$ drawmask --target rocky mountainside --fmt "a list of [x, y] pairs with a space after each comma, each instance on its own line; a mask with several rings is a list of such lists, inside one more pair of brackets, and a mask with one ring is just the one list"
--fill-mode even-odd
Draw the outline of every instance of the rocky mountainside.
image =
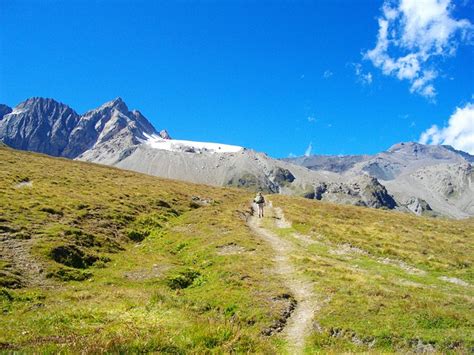
[[290, 158], [281, 159], [283, 160], [297, 165], [300, 165], [312, 170], [318, 170], [329, 171], [337, 173], [341, 173], [349, 170], [354, 167], [355, 164], [368, 160], [371, 157], [368, 155], [355, 155], [339, 156], [317, 155], [312, 155], [310, 156], [305, 156]]
[[368, 176], [356, 176], [350, 178], [329, 172], [315, 172], [299, 166], [270, 158], [266, 154], [236, 146], [231, 146], [223, 144], [163, 139], [155, 136], [150, 136], [140, 144], [131, 147], [119, 154], [114, 150], [105, 151], [96, 149], [92, 149], [81, 155], [79, 159], [88, 161], [105, 163], [114, 165], [118, 167], [157, 176], [199, 183], [221, 186], [232, 186], [267, 192], [302, 196], [314, 199], [316, 187], [327, 186], [326, 190], [319, 199], [362, 206], [395, 208], [396, 204], [388, 194], [385, 188], [375, 179]]
[[385, 186], [389, 194], [393, 196], [399, 208], [418, 214], [440, 214], [457, 218], [467, 217], [474, 215], [474, 176], [471, 163], [474, 163], [474, 156], [464, 152], [456, 150], [450, 146], [439, 146], [425, 145], [413, 142], [396, 144], [384, 152], [371, 156], [349, 156], [345, 157], [329, 156], [316, 156], [292, 158], [285, 160], [308, 168], [315, 171], [336, 171], [345, 176], [361, 176], [368, 175], [376, 179], [381, 185]]
[[474, 163], [474, 156], [464, 152], [456, 150], [450, 146], [441, 146], [425, 145], [414, 142], [407, 142], [395, 144], [386, 151], [373, 155], [360, 155], [334, 156], [316, 155], [282, 159], [282, 160], [306, 167], [312, 170], [330, 171], [340, 173], [351, 172], [357, 174], [364, 172], [381, 180], [391, 180], [400, 175], [412, 172], [422, 167], [445, 163], [464, 163], [462, 162]]
[[77, 113], [68, 106], [51, 99], [35, 98], [31, 98], [17, 105], [10, 113], [6, 114], [0, 122], [0, 137], [4, 143], [14, 148], [44, 153], [55, 156], [64, 156], [63, 152], [69, 143], [69, 135], [78, 122], [80, 117]]
[[[80, 116], [68, 106], [50, 99], [31, 98], [12, 109], [1, 105], [0, 110], [5, 113], [0, 121], [0, 140], [14, 148], [109, 165], [157, 176], [219, 186], [233, 186], [274, 193], [297, 195], [313, 199], [378, 208], [397, 209], [420, 214], [441, 214], [457, 218], [473, 215], [473, 175], [470, 165], [474, 160], [471, 155], [443, 146], [428, 146], [415, 143], [400, 143], [386, 151], [373, 156], [316, 156], [282, 160], [273, 159], [264, 154], [240, 147], [224, 144], [186, 141], [171, 139], [166, 129], [158, 132], [148, 120], [138, 111], [130, 110], [120, 97]], [[462, 172], [462, 178], [458, 178], [457, 172]], [[449, 186], [453, 187], [453, 192], [449, 193]]]
[[[102, 150], [113, 150], [118, 153], [132, 146], [140, 143], [139, 139], [144, 139], [146, 134], [157, 134], [154, 128], [140, 112], [135, 110], [129, 111], [125, 103], [119, 98], [106, 103], [97, 109], [89, 111], [81, 116], [68, 106], [52, 99], [38, 98], [31, 98], [17, 105], [12, 111], [4, 115], [0, 123], [0, 139], [6, 144], [14, 148], [44, 153], [50, 155], [71, 158], [77, 158], [91, 149]], [[3, 110], [8, 112], [8, 107], [4, 106]]]
[[11, 113], [12, 111], [12, 110], [9, 106], [2, 104], [0, 104], [0, 120], [7, 114]]
[[[101, 152], [113, 152], [113, 154], [119, 154], [123, 151], [135, 145], [139, 144], [141, 140], [145, 139], [145, 134], [157, 134], [156, 130], [138, 110], [129, 111], [127, 105], [119, 98], [106, 103], [97, 109], [86, 112], [71, 133], [70, 138], [70, 143], [66, 152], [67, 156], [76, 157], [83, 155], [87, 157], [91, 155], [90, 151]], [[100, 156], [96, 152], [95, 156]]]

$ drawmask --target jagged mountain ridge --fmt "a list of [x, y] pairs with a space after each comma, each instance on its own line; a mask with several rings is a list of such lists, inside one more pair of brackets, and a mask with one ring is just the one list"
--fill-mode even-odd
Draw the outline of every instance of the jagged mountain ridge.
[[[329, 187], [320, 199], [375, 207], [384, 205], [383, 201], [389, 199], [385, 189], [373, 179], [363, 177], [356, 183], [346, 181], [336, 174], [313, 172], [305, 168], [273, 159], [263, 154], [240, 147], [209, 143], [172, 140], [172, 144], [165, 144], [170, 137], [165, 129], [158, 133], [148, 121], [137, 111], [129, 111], [122, 99], [113, 100], [80, 116], [75, 113], [73, 124], [63, 129], [66, 133], [67, 143], [53, 149], [25, 144], [37, 136], [33, 135], [22, 135], [23, 140], [19, 142], [11, 139], [12, 133], [11, 127], [19, 126], [19, 122], [36, 122], [29, 117], [37, 111], [33, 109], [47, 99], [33, 98], [17, 106], [21, 106], [22, 115], [18, 116], [20, 110], [16, 107], [12, 114], [6, 116], [6, 120], [0, 124], [0, 139], [15, 148], [37, 151], [42, 153], [110, 165], [158, 176], [214, 185], [242, 187], [276, 193], [294, 194], [309, 197], [314, 196], [314, 186], [324, 184]], [[50, 111], [45, 110], [42, 116], [47, 123], [53, 119]], [[40, 131], [51, 136], [51, 126], [47, 126]], [[64, 105], [53, 101], [50, 104], [62, 107]]]
[[[340, 157], [315, 156], [291, 158], [284, 160], [306, 167], [315, 171], [332, 171], [337, 170], [340, 174], [349, 176], [368, 175], [377, 179], [396, 200], [400, 208], [405, 208], [416, 214], [431, 214], [435, 211], [443, 215], [459, 218], [474, 215], [474, 175], [471, 164], [474, 163], [474, 156], [445, 145], [434, 146], [421, 144], [413, 142], [395, 144], [386, 151], [375, 155]], [[333, 165], [327, 165], [328, 160]]]
[[129, 145], [139, 144], [139, 140], [145, 138], [145, 134], [158, 134], [154, 128], [138, 110], [129, 111], [122, 99], [118, 98], [109, 102], [94, 110], [89, 111], [82, 115], [77, 114], [73, 109], [66, 105], [52, 99], [42, 98], [30, 98], [18, 105], [8, 113], [4, 115], [0, 123], [0, 137], [4, 143], [14, 148], [74, 159], [89, 150], [101, 147], [113, 140], [124, 148]]
[[27, 150], [44, 153], [55, 156], [63, 156], [63, 152], [66, 148], [69, 142], [69, 137], [70, 133], [81, 117], [68, 106], [51, 99], [35, 98], [30, 98], [16, 106], [10, 113], [6, 114], [0, 122], [0, 137], [5, 144], [18, 149]]
[[311, 170], [328, 171], [340, 173], [345, 173], [350, 172], [358, 174], [365, 172], [375, 177], [380, 180], [391, 180], [400, 175], [415, 171], [421, 167], [445, 163], [474, 163], [474, 156], [465, 152], [459, 151], [450, 146], [444, 145], [435, 146], [431, 145], [425, 145], [414, 142], [406, 142], [395, 144], [386, 151], [373, 155], [354, 155], [340, 156], [316, 155], [288, 158], [282, 160], [306, 167]]
[[[472, 170], [468, 169], [473, 157], [466, 153], [457, 151], [449, 147], [438, 147], [421, 145], [417, 143], [400, 143], [386, 151], [373, 156], [317, 156], [278, 160], [242, 147], [200, 142], [172, 140], [166, 130], [158, 132], [148, 120], [138, 111], [129, 109], [122, 99], [118, 98], [82, 115], [78, 114], [68, 106], [50, 99], [32, 98], [18, 105], [0, 120], [0, 140], [14, 148], [109, 165], [157, 176], [213, 185], [242, 187], [273, 193], [298, 195], [313, 199], [378, 208], [398, 209], [419, 214], [441, 214], [457, 218], [474, 215], [473, 207], [468, 203], [474, 194], [472, 188]], [[397, 178], [440, 163], [447, 164], [461, 164], [467, 172], [462, 184], [449, 173], [441, 183], [431, 179], [433, 185], [452, 183], [457, 194], [440, 195], [441, 187], [434, 195], [430, 193], [430, 183], [419, 188], [420, 193], [400, 187], [396, 184], [413, 184], [409, 178]]]

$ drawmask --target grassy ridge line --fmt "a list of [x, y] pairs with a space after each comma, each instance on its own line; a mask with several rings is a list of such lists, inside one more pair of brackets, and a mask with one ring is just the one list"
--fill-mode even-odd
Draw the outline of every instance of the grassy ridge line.
[[[58, 350], [96, 352], [109, 351], [216, 352], [275, 352], [278, 345], [278, 339], [261, 336], [261, 331], [273, 323], [285, 306], [277, 296], [286, 291], [267, 270], [272, 266], [269, 248], [252, 235], [241, 217], [247, 207], [250, 195], [234, 189], [224, 189], [167, 180], [97, 165], [52, 158], [41, 155], [0, 148], [0, 242], [2, 249], [0, 280], [6, 288], [1, 289], [0, 348], [47, 352]], [[43, 271], [23, 273], [34, 264], [39, 264]]]
[[[286, 238], [299, 246], [298, 252], [293, 254], [293, 260], [299, 267], [299, 271], [315, 283], [315, 292], [325, 296], [330, 300], [318, 313], [316, 320], [320, 331], [314, 333], [308, 347], [308, 351], [318, 351], [330, 349], [336, 351], [428, 351], [434, 349], [441, 351], [470, 351], [474, 345], [474, 290], [473, 286], [474, 226], [473, 220], [453, 221], [411, 216], [406, 214], [372, 210], [358, 207], [343, 206], [275, 195], [272, 199], [275, 206], [281, 206], [286, 218], [293, 222], [290, 228], [274, 229], [282, 238]], [[462, 283], [458, 284], [444, 281], [443, 276]]]

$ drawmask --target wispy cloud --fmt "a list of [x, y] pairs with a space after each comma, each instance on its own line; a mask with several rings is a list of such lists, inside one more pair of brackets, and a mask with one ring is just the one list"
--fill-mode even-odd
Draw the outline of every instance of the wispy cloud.
[[373, 77], [371, 72], [365, 72], [362, 67], [363, 66], [359, 63], [352, 63], [356, 77], [357, 77], [357, 81], [365, 85], [371, 85], [373, 81]]
[[419, 142], [425, 144], [443, 144], [450, 145], [459, 150], [474, 154], [474, 103], [470, 103], [460, 108], [458, 107], [449, 119], [447, 127], [440, 128], [435, 125], [423, 132], [420, 137]]
[[324, 71], [323, 76], [324, 79], [327, 79], [331, 77], [332, 75], [333, 77], [333, 72], [329, 70], [325, 70], [327, 71]]
[[315, 122], [316, 121], [316, 117], [312, 115], [311, 115], [307, 117], [307, 121], [311, 123]]
[[453, 6], [450, 0], [385, 0], [381, 10], [382, 14], [378, 20], [379, 27], [376, 46], [364, 54], [364, 59], [370, 60], [374, 66], [382, 70], [382, 74], [396, 77], [400, 80], [407, 80], [410, 84], [410, 92], [419, 94], [430, 99], [434, 99], [436, 92], [433, 82], [439, 75], [436, 65], [436, 59], [454, 55], [459, 44], [469, 39], [473, 32], [473, 25], [466, 19], [457, 20], [453, 18], [452, 13]]
[[310, 156], [312, 153], [312, 143], [311, 141], [305, 151], [304, 156]]

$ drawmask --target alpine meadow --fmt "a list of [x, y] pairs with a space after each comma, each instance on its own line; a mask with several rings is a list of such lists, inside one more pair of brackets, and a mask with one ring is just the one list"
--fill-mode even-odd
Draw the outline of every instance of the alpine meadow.
[[474, 354], [474, 65], [474, 0], [381, 0], [163, 1], [141, 0], [74, 1], [0, 0], [0, 354]]
[[[288, 284], [275, 269], [272, 246], [250, 227], [249, 193], [234, 188], [217, 188], [162, 179], [116, 169], [1, 148], [1, 235], [2, 239], [1, 290], [2, 313], [0, 342], [3, 351], [54, 352], [162, 352], [167, 353], [208, 352], [285, 352], [290, 345], [284, 329], [296, 302]], [[287, 262], [293, 266], [291, 281], [303, 280], [309, 284], [314, 312], [309, 335], [303, 342], [307, 352], [387, 351], [427, 350], [466, 352], [472, 348], [473, 304], [473, 269], [474, 219], [452, 220], [412, 216], [403, 213], [340, 205], [294, 197], [273, 196], [271, 211], [260, 226], [289, 244]]]

